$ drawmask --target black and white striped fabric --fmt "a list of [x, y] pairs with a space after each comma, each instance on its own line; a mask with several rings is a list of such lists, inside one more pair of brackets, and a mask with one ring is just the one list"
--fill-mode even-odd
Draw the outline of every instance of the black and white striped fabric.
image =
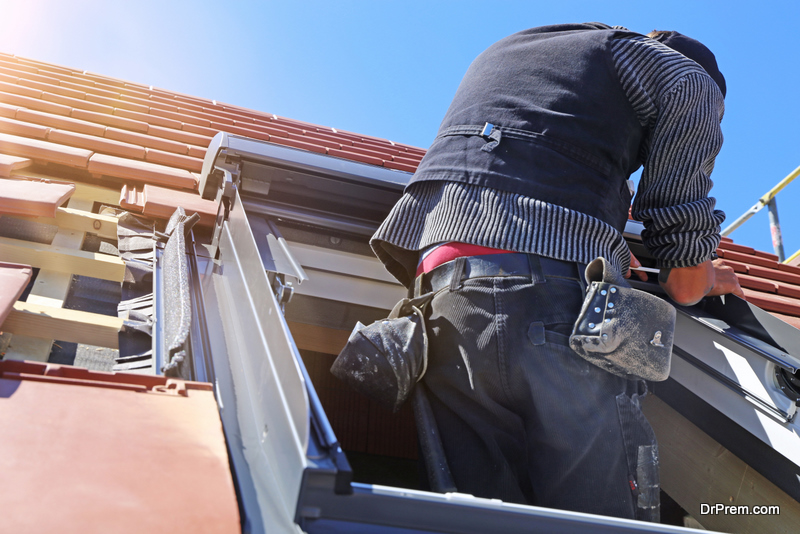
[[[644, 222], [643, 243], [658, 260], [658, 267], [684, 267], [698, 264], [710, 258], [719, 243], [719, 229], [726, 215], [715, 208], [715, 200], [707, 196], [713, 184], [709, 177], [723, 140], [719, 125], [724, 111], [724, 100], [718, 87], [698, 64], [660, 43], [644, 37], [616, 40], [612, 52], [622, 85], [646, 132], [646, 140], [642, 144], [644, 167], [632, 210], [633, 218]], [[622, 236], [612, 227], [588, 215], [522, 195], [466, 184], [443, 181], [413, 183], [371, 239], [372, 248], [391, 274], [408, 286], [416, 268], [416, 252], [440, 243], [454, 241], [543, 255], [557, 259], [587, 263], [601, 255], [624, 273], [628, 267], [630, 253]]]

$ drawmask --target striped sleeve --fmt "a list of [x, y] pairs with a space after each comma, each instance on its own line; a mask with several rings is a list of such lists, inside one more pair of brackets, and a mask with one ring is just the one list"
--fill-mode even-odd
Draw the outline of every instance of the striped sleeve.
[[723, 212], [715, 209], [715, 200], [708, 195], [713, 184], [710, 175], [723, 140], [720, 125], [724, 107], [723, 97], [715, 83], [698, 64], [658, 42], [642, 37], [617, 40], [613, 46], [615, 64], [623, 86], [645, 131], [646, 138], [640, 154], [644, 167], [632, 210], [633, 218], [642, 221], [645, 227], [642, 236], [644, 244], [657, 259], [659, 267], [685, 267], [699, 264], [709, 259], [719, 243], [720, 226], [725, 216]]

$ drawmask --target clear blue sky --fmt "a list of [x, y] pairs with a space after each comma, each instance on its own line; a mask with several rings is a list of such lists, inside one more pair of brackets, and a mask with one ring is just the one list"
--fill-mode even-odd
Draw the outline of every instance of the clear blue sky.
[[[653, 29], [675, 29], [700, 40], [712, 49], [727, 80], [728, 92], [723, 128], [725, 143], [713, 174], [716, 201], [731, 222], [800, 163], [800, 3], [796, 0], [748, 2], [724, 1], [550, 1], [322, 0], [243, 1], [174, 0], [121, 2], [109, 0], [0, 0], [0, 14], [5, 24], [0, 36], [1, 51], [281, 115], [427, 148], [465, 70], [473, 58], [494, 41], [528, 27], [563, 22], [600, 21], [645, 33]], [[787, 256], [800, 248], [800, 179], [780, 193], [778, 200]], [[765, 209], [732, 235], [735, 241], [771, 252], [772, 248]]]

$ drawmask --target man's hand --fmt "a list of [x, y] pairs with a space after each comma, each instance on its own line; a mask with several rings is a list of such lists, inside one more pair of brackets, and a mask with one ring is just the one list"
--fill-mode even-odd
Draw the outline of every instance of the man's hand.
[[626, 279], [632, 277], [632, 272], [636, 272], [636, 275], [643, 281], [647, 281], [648, 277], [647, 273], [643, 271], [635, 271], [635, 269], [641, 267], [641, 264], [631, 251], [630, 267], [624, 276]]
[[745, 298], [733, 269], [719, 259], [713, 261], [709, 260], [696, 266], [681, 268], [675, 268], [668, 270], [663, 269], [659, 279], [661, 285], [672, 299], [679, 304], [687, 306], [695, 304], [705, 296], [715, 296], [727, 294], [734, 294], [740, 297]]
[[715, 280], [714, 285], [706, 296], [717, 296], [727, 294], [735, 294], [744, 300], [745, 297], [733, 268], [725, 264], [723, 259], [717, 259], [712, 261], [715, 274]]

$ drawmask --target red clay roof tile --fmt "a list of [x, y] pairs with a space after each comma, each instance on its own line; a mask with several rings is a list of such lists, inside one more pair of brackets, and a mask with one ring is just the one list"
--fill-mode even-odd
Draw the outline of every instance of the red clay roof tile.
[[[20, 79], [19, 84], [28, 86], [39, 90], [57, 94], [78, 99], [82, 99], [86, 96], [83, 92], [74, 90], [66, 87], [24, 79]], [[57, 79], [55, 83], [58, 83]]]
[[212, 136], [201, 135], [182, 130], [176, 130], [156, 125], [150, 124], [148, 132], [150, 134], [163, 138], [195, 145], [207, 147], [210, 143]]
[[[4, 67], [0, 67], [0, 73], [14, 78], [18, 80], [33, 81], [53, 85], [59, 85], [59, 80], [53, 77], [39, 74], [35, 74]], [[18, 81], [13, 83], [19, 83]]]
[[52, 142], [82, 148], [96, 152], [127, 158], [144, 159], [146, 154], [144, 147], [111, 139], [56, 129], [50, 129], [47, 139]]
[[63, 204], [75, 191], [75, 185], [70, 183], [51, 183], [39, 181], [17, 180], [5, 180], [0, 180], [0, 213], [7, 213], [17, 215], [54, 218], [56, 214], [57, 208]]
[[777, 269], [768, 269], [760, 266], [750, 265], [748, 270], [748, 274], [755, 276], [797, 285], [800, 285], [800, 275], [787, 272]]
[[88, 163], [88, 169], [91, 174], [103, 175], [135, 181], [175, 187], [185, 189], [197, 189], [197, 178], [188, 171], [143, 161], [132, 160], [103, 154], [93, 154]]
[[197, 158], [204, 159], [206, 152], [207, 152], [207, 148], [191, 145], [187, 145], [188, 151], [187, 155], [191, 157]]
[[778, 269], [782, 271], [788, 272], [788, 273], [800, 275], [800, 266], [793, 265], [781, 263], [778, 264]]
[[0, 177], [9, 177], [14, 170], [24, 168], [31, 165], [33, 161], [27, 158], [0, 154]]
[[359, 153], [355, 152], [337, 149], [328, 149], [327, 153], [332, 156], [358, 161], [364, 163], [376, 165], [380, 166], [383, 165], [383, 160], [379, 157]]
[[770, 268], [774, 268], [778, 265], [776, 261], [774, 261], [752, 255], [748, 255], [730, 250], [718, 249], [718, 253], [719, 257], [749, 264], [753, 264]]
[[119, 98], [112, 98], [104, 96], [87, 93], [86, 96], [86, 100], [111, 107], [115, 113], [117, 109], [121, 109], [143, 113], [149, 113], [149, 107], [132, 102], [125, 101]]
[[391, 169], [413, 173], [417, 167], [416, 163], [412, 165], [403, 163], [396, 161], [384, 160], [384, 166]]
[[220, 129], [210, 128], [210, 123], [204, 126], [200, 126], [193, 123], [187, 121], [183, 123], [182, 129], [188, 132], [204, 136], [213, 137]]
[[0, 72], [0, 81], [5, 82], [11, 84], [16, 84], [19, 82], [19, 78]]
[[10, 313], [14, 304], [22, 294], [27, 286], [32, 276], [32, 267], [27, 265], [14, 264], [10, 263], [0, 263], [0, 327], [2, 327], [3, 322]]
[[54, 102], [77, 109], [81, 109], [110, 115], [114, 112], [112, 107], [86, 100], [69, 97], [53, 93], [43, 92], [42, 97], [43, 100]]
[[800, 329], [800, 317], [795, 317], [778, 313], [776, 312], [772, 312], [771, 311], [772, 315], [796, 328]]
[[45, 139], [47, 134], [48, 128], [34, 124], [9, 118], [0, 117], [0, 132], [9, 134], [42, 139]]
[[778, 284], [761, 278], [743, 274], [737, 274], [741, 286], [744, 287], [770, 293], [777, 293], [778, 288]]
[[173, 153], [150, 148], [147, 148], [145, 160], [155, 163], [185, 169], [194, 172], [201, 172], [203, 160]]
[[3, 103], [0, 103], [0, 117], [15, 118], [17, 113], [18, 107]]
[[779, 258], [776, 254], [768, 252], [756, 250], [754, 250], [754, 254], [759, 257], [765, 258], [776, 262], [780, 259]]
[[102, 137], [106, 129], [104, 126], [66, 116], [58, 115], [39, 111], [20, 108], [16, 113], [17, 120], [48, 126], [85, 134], [98, 136]]
[[162, 117], [151, 115], [148, 113], [140, 112], [117, 108], [113, 111], [115, 115], [143, 122], [150, 124], [172, 129], [180, 129], [182, 125], [180, 122]]
[[134, 212], [141, 213], [144, 205], [143, 196], [144, 193], [143, 186], [139, 184], [126, 184], [121, 188], [119, 206], [123, 209]]
[[126, 206], [142, 213], [146, 216], [155, 218], [168, 219], [180, 205], [188, 215], [195, 213], [201, 214], [199, 224], [203, 226], [213, 226], [215, 221], [218, 207], [214, 201], [204, 200], [196, 193], [177, 191], [149, 184], [145, 184], [142, 188], [126, 185], [121, 192], [120, 206]]
[[777, 294], [783, 296], [795, 298], [800, 299], [800, 287], [784, 284], [779, 283], [777, 286]]
[[33, 98], [41, 98], [42, 91], [37, 89], [16, 83], [0, 82], [0, 91], [16, 94]]
[[[209, 130], [216, 132], [225, 132], [237, 135], [240, 135], [266, 141], [272, 140], [270, 134], [257, 130], [234, 125], [216, 124], [214, 122]], [[308, 142], [312, 142], [310, 139]]]
[[148, 124], [144, 122], [130, 119], [124, 117], [80, 109], [73, 109], [71, 113], [72, 117], [83, 120], [134, 131], [144, 132], [148, 132]]
[[755, 291], [747, 288], [743, 288], [746, 300], [768, 311], [781, 313], [796, 316], [800, 315], [800, 301], [788, 297], [784, 297]]
[[288, 146], [325, 154], [327, 152], [325, 148], [319, 145], [303, 141], [275, 136], [270, 139], [270, 141], [276, 144]]
[[210, 120], [182, 114], [179, 112], [175, 112], [153, 107], [151, 107], [151, 114], [173, 119], [184, 123], [188, 123], [200, 126], [208, 127], [210, 124]]
[[27, 108], [62, 115], [69, 115], [71, 110], [68, 106], [15, 94], [0, 92], [0, 103], [8, 104]]
[[0, 133], [0, 152], [11, 155], [77, 167], [86, 167], [92, 152], [88, 150], [65, 146], [41, 140]]
[[16, 61], [9, 61], [4, 59], [0, 59], [0, 67], [3, 67], [16, 70], [21, 71], [27, 72], [33, 74], [38, 74], [38, 69], [34, 67], [26, 65], [21, 64]]
[[158, 149], [179, 154], [188, 154], [189, 150], [187, 144], [157, 137], [150, 135], [109, 127], [105, 131], [105, 137], [107, 138], [134, 144], [145, 147]]

